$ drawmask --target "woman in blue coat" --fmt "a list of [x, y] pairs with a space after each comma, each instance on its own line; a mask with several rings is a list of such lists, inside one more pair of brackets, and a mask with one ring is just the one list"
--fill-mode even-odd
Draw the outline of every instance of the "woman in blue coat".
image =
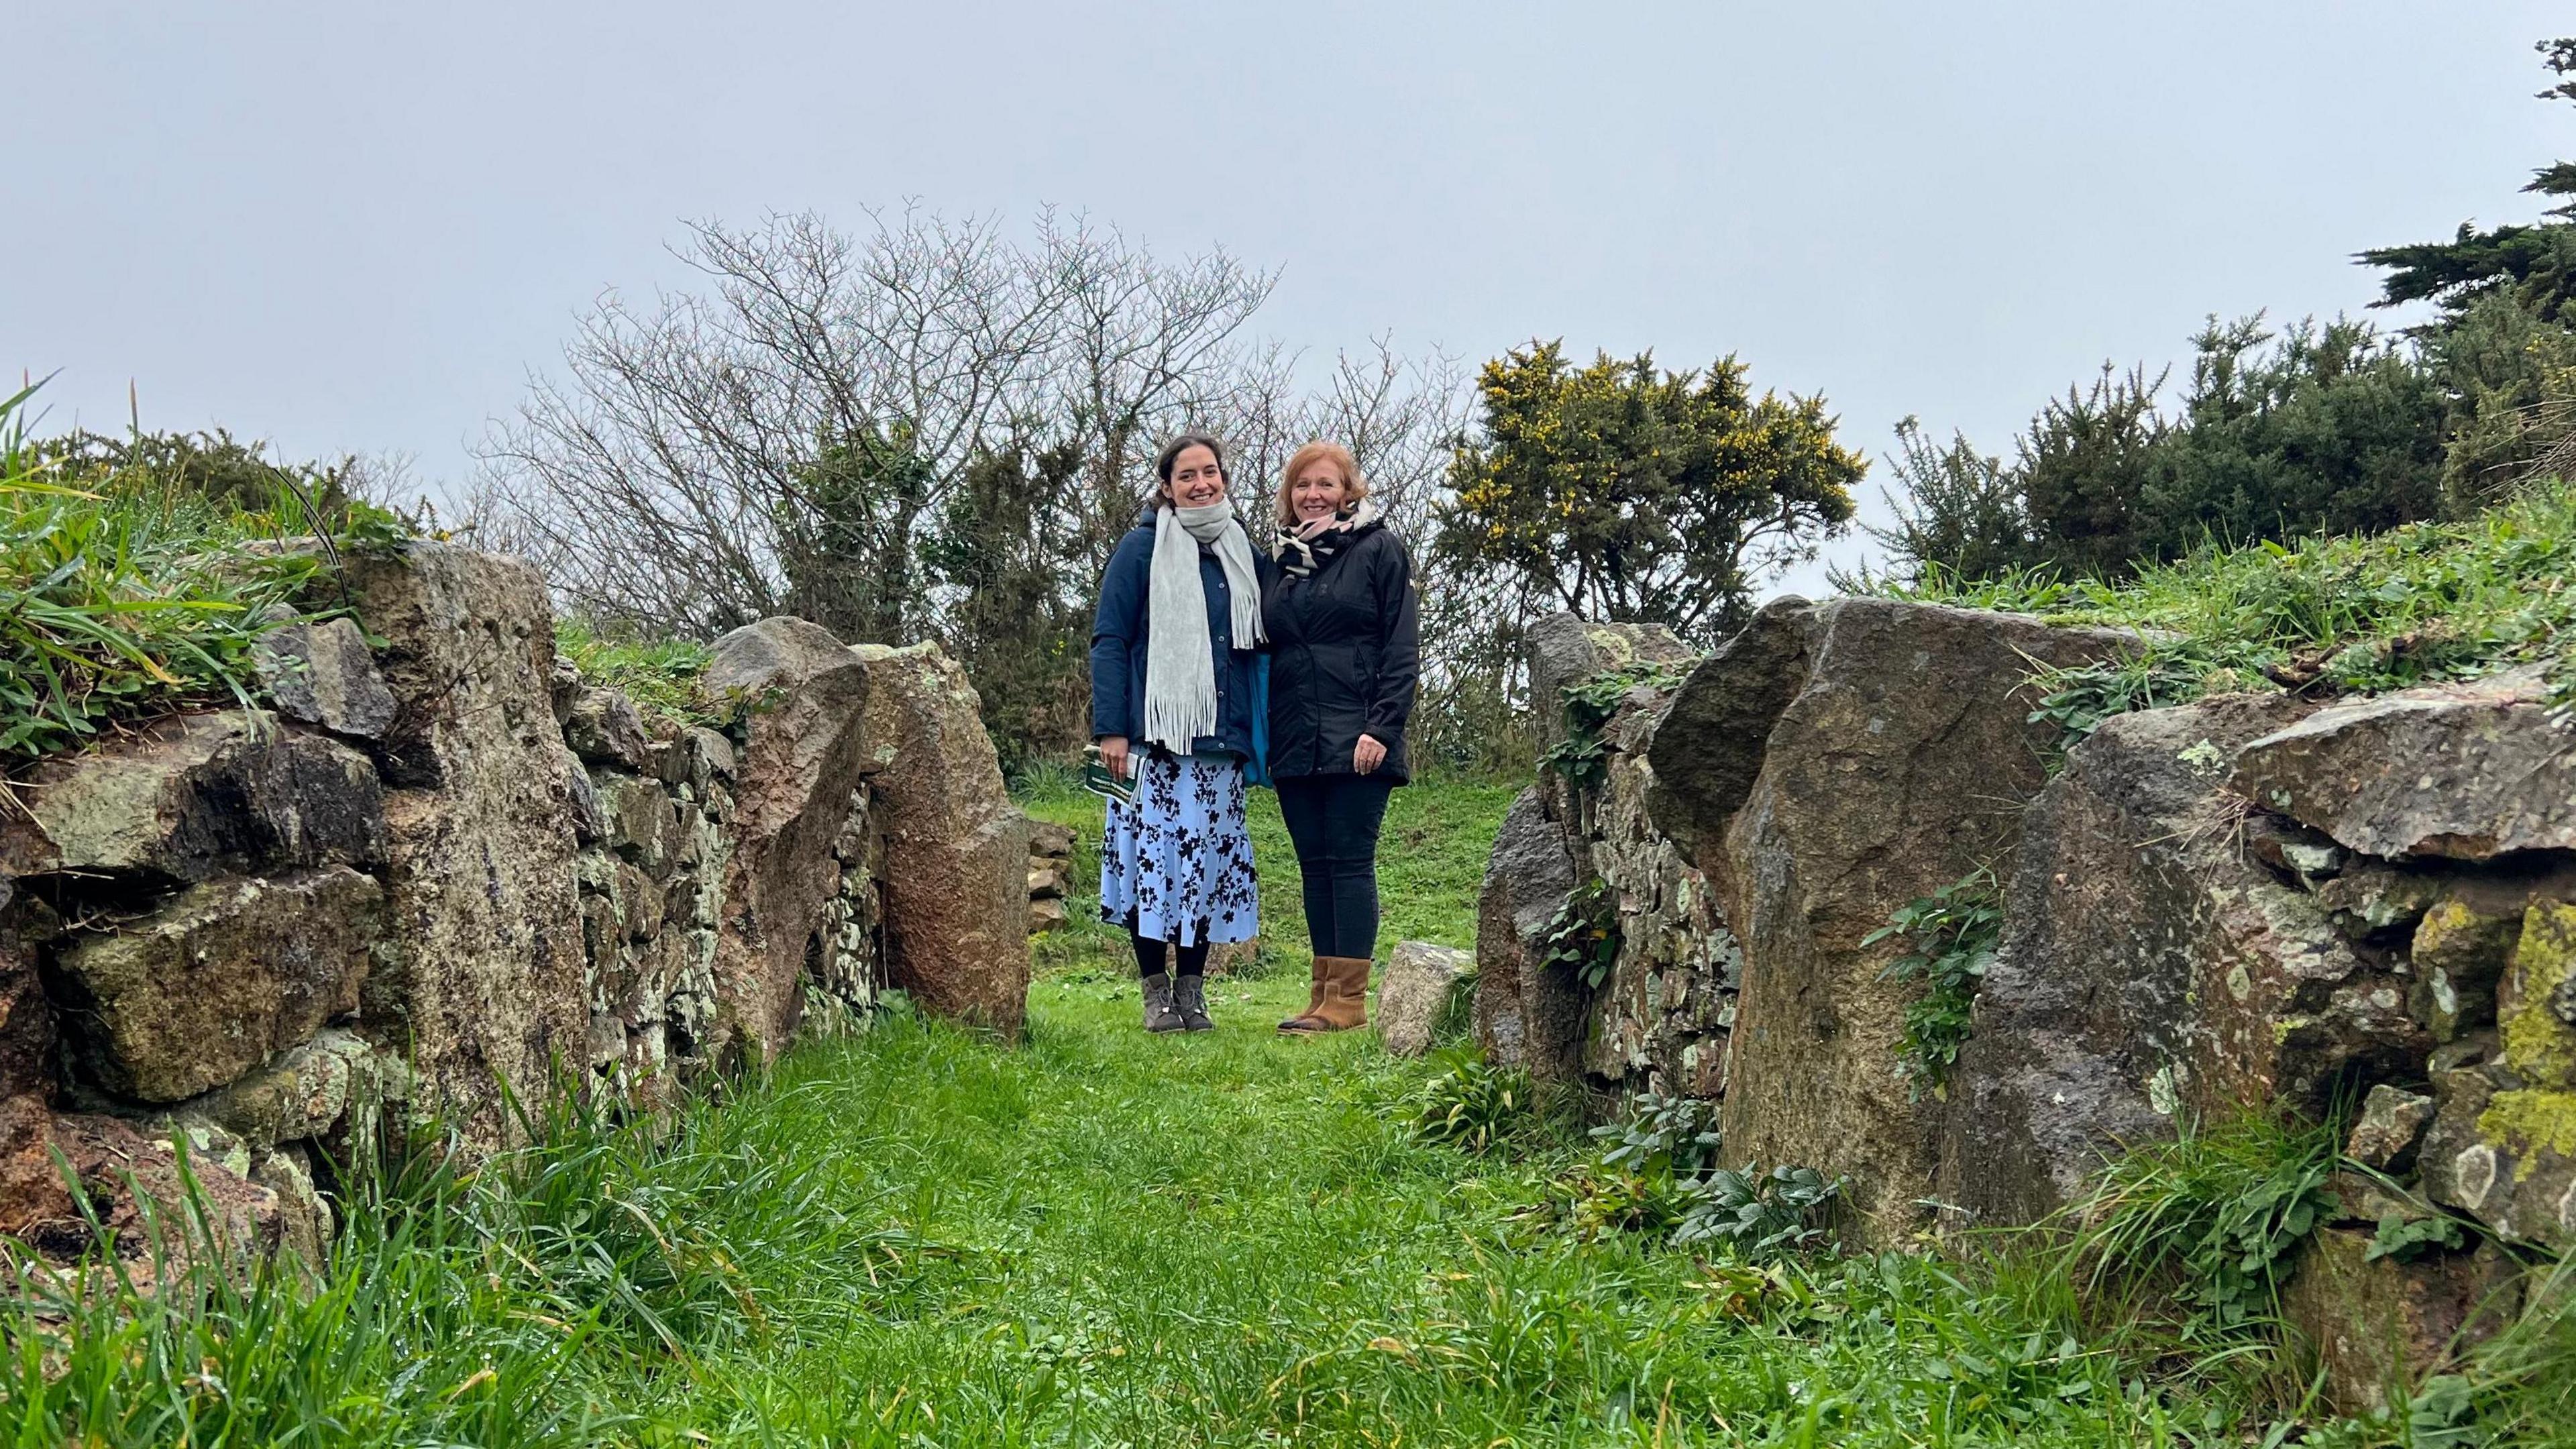
[[1159, 484], [1146, 518], [1118, 544], [1101, 584], [1091, 650], [1092, 732], [1106, 766], [1134, 781], [1134, 803], [1109, 802], [1102, 851], [1102, 918], [1129, 930], [1143, 987], [1145, 1027], [1150, 1031], [1209, 1030], [1203, 980], [1209, 944], [1254, 939], [1258, 929], [1256, 881], [1245, 816], [1245, 762], [1254, 757], [1257, 651], [1265, 638], [1261, 614], [1262, 560], [1227, 502], [1222, 448], [1213, 438], [1192, 434], [1172, 439], [1156, 459]]

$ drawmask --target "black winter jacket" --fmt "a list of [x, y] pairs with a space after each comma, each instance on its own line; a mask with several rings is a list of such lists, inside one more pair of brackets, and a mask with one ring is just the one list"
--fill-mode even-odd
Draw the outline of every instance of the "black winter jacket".
[[[1122, 736], [1142, 752], [1149, 636], [1150, 569], [1156, 531], [1150, 519], [1122, 538], [1105, 573], [1099, 593], [1090, 657], [1092, 737]], [[1230, 753], [1248, 759], [1253, 755], [1257, 653], [1231, 648], [1231, 597], [1223, 567], [1209, 550], [1200, 549], [1199, 564], [1218, 699], [1217, 732], [1192, 741], [1192, 754]], [[1267, 580], [1270, 562], [1255, 551], [1256, 566], [1261, 580]]]
[[1371, 523], [1303, 580], [1280, 570], [1265, 591], [1265, 623], [1272, 647], [1268, 755], [1271, 775], [1278, 778], [1354, 773], [1352, 756], [1358, 737], [1365, 732], [1385, 745], [1388, 753], [1377, 773], [1400, 785], [1409, 778], [1406, 732], [1419, 677], [1419, 615], [1411, 562], [1402, 541], [1381, 523]]

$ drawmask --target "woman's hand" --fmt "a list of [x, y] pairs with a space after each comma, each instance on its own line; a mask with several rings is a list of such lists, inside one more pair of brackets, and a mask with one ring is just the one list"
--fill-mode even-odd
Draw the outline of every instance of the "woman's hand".
[[1358, 737], [1354, 750], [1353, 763], [1355, 771], [1363, 776], [1372, 773], [1383, 763], [1387, 753], [1386, 745], [1371, 736], [1363, 734]]
[[1122, 780], [1129, 778], [1129, 740], [1124, 736], [1106, 736], [1097, 741], [1102, 763], [1115, 778]]

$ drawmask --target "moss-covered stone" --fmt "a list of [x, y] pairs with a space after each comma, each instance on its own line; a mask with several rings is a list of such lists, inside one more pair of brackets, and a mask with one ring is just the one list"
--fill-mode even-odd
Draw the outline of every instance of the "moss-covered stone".
[[2576, 1029], [2554, 1012], [2552, 998], [2570, 985], [2576, 974], [2576, 905], [2545, 900], [2532, 905], [2526, 913], [2512, 961], [2499, 992], [2498, 1005], [2505, 1065], [2527, 1085], [2547, 1093], [2576, 1089]]
[[2501, 975], [2511, 957], [2523, 925], [2519, 913], [2499, 915], [2479, 911], [2471, 902], [2455, 896], [2436, 902], [2416, 925], [2411, 955], [2417, 966], [2433, 965], [2444, 969], [2455, 982], [2493, 981]]

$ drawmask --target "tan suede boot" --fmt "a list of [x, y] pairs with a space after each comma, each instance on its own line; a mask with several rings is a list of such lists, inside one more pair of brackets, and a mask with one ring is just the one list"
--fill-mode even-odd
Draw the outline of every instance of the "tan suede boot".
[[1311, 989], [1309, 1003], [1304, 1011], [1280, 1023], [1278, 1029], [1281, 1033], [1294, 1033], [1316, 1029], [1314, 1019], [1324, 1003], [1328, 976], [1327, 959], [1319, 956], [1313, 960]]
[[1322, 999], [1313, 1012], [1282, 1028], [1301, 1033], [1320, 1033], [1355, 1029], [1366, 1025], [1366, 997], [1371, 958], [1334, 958], [1321, 958], [1318, 966], [1324, 973]]

